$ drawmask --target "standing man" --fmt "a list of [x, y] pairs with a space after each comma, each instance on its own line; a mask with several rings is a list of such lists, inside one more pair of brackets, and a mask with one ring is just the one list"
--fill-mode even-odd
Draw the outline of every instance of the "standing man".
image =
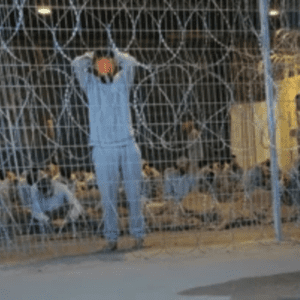
[[134, 66], [143, 66], [128, 54], [122, 53], [117, 49], [108, 30], [108, 34], [112, 47], [112, 54], [104, 58], [98, 50], [76, 58], [72, 63], [76, 76], [88, 99], [90, 122], [90, 142], [93, 147], [92, 155], [95, 166], [98, 184], [101, 193], [104, 212], [104, 235], [108, 242], [106, 250], [117, 250], [117, 241], [119, 236], [117, 206], [117, 196], [121, 169], [124, 181], [124, 185], [129, 203], [130, 233], [135, 239], [137, 248], [142, 248], [145, 231], [145, 227], [140, 198], [141, 167], [141, 153], [135, 142], [134, 134], [131, 122], [129, 99], [130, 90], [134, 79]]
[[201, 162], [204, 158], [202, 141], [201, 136], [201, 132], [196, 129], [193, 121], [189, 121], [182, 124], [182, 131], [187, 133], [189, 146], [188, 155], [188, 156], [190, 163], [190, 171], [192, 174], [196, 174], [199, 168], [199, 162]]

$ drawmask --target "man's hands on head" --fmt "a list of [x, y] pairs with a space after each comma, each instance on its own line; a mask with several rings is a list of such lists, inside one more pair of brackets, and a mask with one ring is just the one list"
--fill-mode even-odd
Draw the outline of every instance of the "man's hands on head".
[[91, 52], [87, 52], [86, 51], [85, 56], [91, 59], [93, 59], [94, 53], [93, 51], [89, 51]]

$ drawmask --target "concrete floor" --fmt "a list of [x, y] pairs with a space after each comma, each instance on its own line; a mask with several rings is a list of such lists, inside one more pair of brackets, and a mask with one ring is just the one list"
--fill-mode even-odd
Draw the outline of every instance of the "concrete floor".
[[263, 300], [270, 299], [300, 299], [300, 272], [295, 272], [291, 273], [286, 273], [263, 277], [246, 278], [230, 281], [222, 284], [218, 284], [190, 289], [178, 293], [183, 296], [200, 296], [209, 295], [214, 296], [231, 295], [231, 299], [254, 299], [253, 296], [255, 293], [255, 299], [259, 299]]
[[[300, 246], [293, 244], [282, 244], [254, 245], [243, 245], [231, 251], [209, 249], [204, 253], [178, 255], [178, 249], [176, 255], [162, 253], [151, 258], [150, 252], [143, 258], [135, 258], [144, 252], [120, 252], [113, 254], [106, 254], [98, 253], [87, 256], [68, 257], [20, 266], [0, 265], [0, 300], [7, 300], [33, 300], [37, 299], [82, 300], [117, 299], [143, 300], [151, 299], [162, 300], [207, 299], [211, 300], [246, 299], [282, 299], [300, 299], [300, 271]], [[275, 275], [276, 274], [285, 274], [280, 276], [261, 279], [256, 277]]]

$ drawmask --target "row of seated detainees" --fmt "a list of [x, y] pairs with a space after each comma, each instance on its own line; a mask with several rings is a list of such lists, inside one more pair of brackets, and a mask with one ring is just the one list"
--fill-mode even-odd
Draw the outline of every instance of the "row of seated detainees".
[[[17, 192], [20, 204], [30, 210], [33, 220], [42, 224], [48, 224], [52, 219], [51, 215], [54, 214], [62, 215], [58, 212], [63, 209], [65, 219], [71, 222], [76, 220], [85, 213], [82, 202], [76, 198], [76, 182], [81, 181], [89, 181], [88, 184], [97, 187], [95, 176], [92, 176], [88, 179], [83, 175], [71, 173], [65, 174], [61, 168], [59, 174], [53, 174], [49, 166], [45, 171], [34, 169], [25, 171], [19, 179], [11, 172], [7, 172], [8, 176], [1, 176], [0, 189], [2, 215], [6, 213], [6, 218], [2, 217], [0, 221], [3, 228], [9, 216], [6, 212], [10, 210], [13, 196], [11, 192], [13, 186]], [[150, 167], [147, 161], [143, 161], [142, 177], [141, 184], [141, 201], [146, 202], [156, 197], [158, 187], [163, 185], [163, 194], [166, 199], [173, 199], [179, 201], [196, 185], [197, 177], [187, 172], [188, 160], [182, 156], [177, 162], [176, 168], [169, 168], [165, 170], [164, 179], [161, 175], [154, 167]], [[122, 191], [122, 183], [119, 190]]]

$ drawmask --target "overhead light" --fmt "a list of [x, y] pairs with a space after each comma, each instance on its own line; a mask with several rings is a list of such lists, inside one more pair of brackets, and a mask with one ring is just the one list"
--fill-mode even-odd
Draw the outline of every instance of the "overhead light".
[[269, 15], [272, 16], [278, 16], [279, 14], [279, 10], [275, 9], [271, 9], [269, 12]]
[[39, 9], [37, 10], [39, 14], [47, 15], [51, 14], [51, 8], [46, 6], [42, 6], [37, 8]]

